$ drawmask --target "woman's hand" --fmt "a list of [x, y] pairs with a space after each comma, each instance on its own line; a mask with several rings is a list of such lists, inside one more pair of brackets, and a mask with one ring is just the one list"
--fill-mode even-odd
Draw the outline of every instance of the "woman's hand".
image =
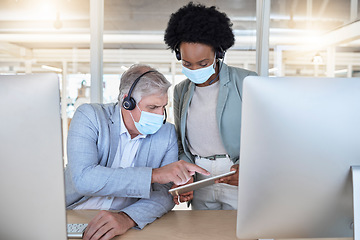
[[235, 164], [237, 165], [233, 165], [230, 169], [230, 171], [236, 170], [236, 173], [227, 177], [221, 178], [215, 181], [215, 183], [225, 183], [231, 185], [238, 186], [239, 178], [239, 164]]
[[[173, 200], [176, 205], [178, 205], [182, 202], [187, 202], [193, 199], [193, 191], [189, 191], [191, 192], [184, 193], [173, 197]], [[181, 186], [186, 185], [190, 183], [193, 183], [194, 181], [193, 177], [191, 177], [189, 181], [186, 183], [182, 185], [176, 185], [174, 184], [171, 189]]]

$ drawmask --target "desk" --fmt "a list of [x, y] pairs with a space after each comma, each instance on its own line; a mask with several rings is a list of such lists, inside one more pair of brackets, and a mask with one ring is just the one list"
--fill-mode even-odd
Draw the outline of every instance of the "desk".
[[[115, 237], [114, 240], [140, 240], [164, 239], [181, 240], [188, 239], [227, 240], [236, 240], [236, 210], [213, 210], [211, 211], [179, 210], [177, 211], [171, 211], [147, 226], [142, 230], [130, 229], [125, 234], [120, 237]], [[98, 210], [67, 210], [67, 215], [68, 223], [87, 223], [97, 214]]]

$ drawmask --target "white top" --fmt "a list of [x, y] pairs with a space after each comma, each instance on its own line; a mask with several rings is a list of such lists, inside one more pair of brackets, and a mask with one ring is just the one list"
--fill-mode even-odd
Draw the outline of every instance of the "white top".
[[186, 128], [186, 134], [189, 146], [190, 152], [194, 155], [205, 157], [218, 154], [226, 154], [226, 151], [222, 143], [216, 116], [216, 109], [219, 90], [219, 81], [209, 86], [203, 87], [196, 87], [189, 107]]
[[[114, 161], [111, 168], [125, 168], [134, 166], [134, 158], [142, 140], [147, 135], [139, 135], [132, 139], [123, 121], [122, 115], [120, 109], [120, 122], [121, 120], [120, 129], [120, 138], [117, 150], [115, 156]], [[99, 197], [92, 197], [83, 203], [74, 208], [77, 209], [91, 209], [114, 210], [119, 210], [128, 206], [132, 204], [138, 200], [135, 198], [117, 197], [107, 196], [103, 196]]]

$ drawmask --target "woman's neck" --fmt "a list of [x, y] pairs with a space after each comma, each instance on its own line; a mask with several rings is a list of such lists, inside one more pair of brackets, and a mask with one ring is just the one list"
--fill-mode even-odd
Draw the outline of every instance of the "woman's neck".
[[219, 66], [219, 62], [217, 59], [216, 62], [215, 73], [212, 75], [210, 77], [207, 81], [201, 84], [196, 84], [197, 87], [205, 87], [211, 85], [216, 82], [219, 81], [219, 70], [220, 72]]

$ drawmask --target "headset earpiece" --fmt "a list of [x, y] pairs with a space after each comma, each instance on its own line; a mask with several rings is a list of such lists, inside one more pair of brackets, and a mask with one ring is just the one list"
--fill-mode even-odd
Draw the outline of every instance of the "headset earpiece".
[[219, 59], [223, 59], [225, 55], [225, 51], [223, 50], [221, 46], [219, 46], [219, 47], [216, 51], [216, 58]]
[[181, 56], [180, 52], [178, 48], [175, 48], [175, 55], [177, 60], [180, 61], [181, 60]]
[[134, 98], [133, 98], [129, 95], [125, 97], [122, 103], [122, 107], [123, 105], [124, 109], [129, 110], [133, 110], [135, 108], [136, 104], [136, 102]]
[[156, 72], [152, 70], [151, 70], [142, 74], [134, 81], [129, 90], [128, 94], [124, 99], [122, 103], [122, 107], [127, 110], [132, 110], [136, 107], [136, 103], [135, 99], [131, 97], [133, 90], [140, 79], [140, 78], [146, 74], [152, 72]]

